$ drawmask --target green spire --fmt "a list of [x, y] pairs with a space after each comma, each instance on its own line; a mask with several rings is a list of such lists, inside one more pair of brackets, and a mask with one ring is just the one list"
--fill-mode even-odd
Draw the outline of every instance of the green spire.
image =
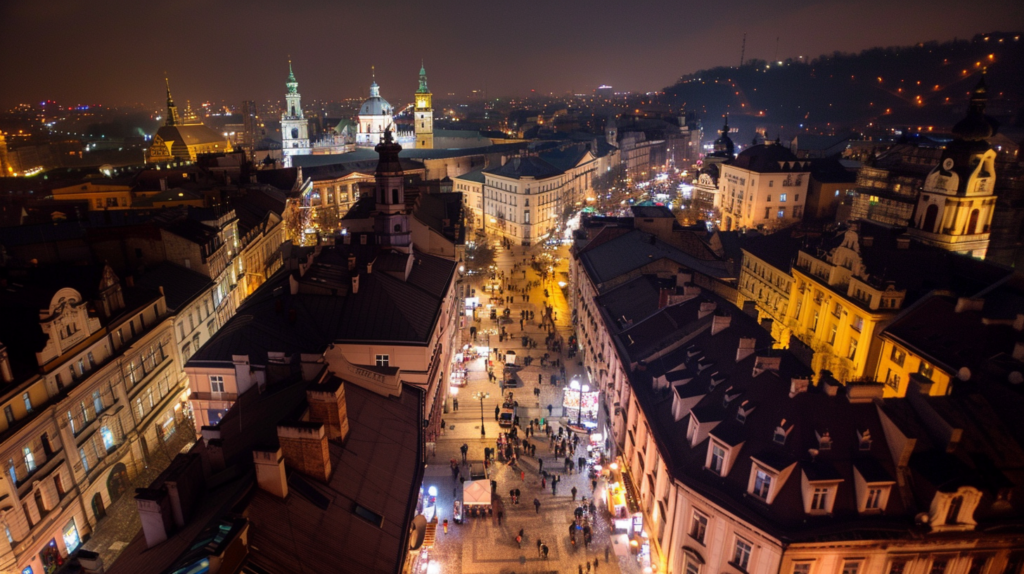
[[421, 60], [421, 69], [419, 73], [419, 87], [416, 93], [430, 93], [429, 89], [427, 85], [427, 78], [425, 68]]
[[287, 90], [289, 94], [293, 94], [297, 93], [297, 89], [298, 83], [294, 75], [292, 68], [292, 63], [289, 57], [289, 73], [288, 80], [286, 83]]

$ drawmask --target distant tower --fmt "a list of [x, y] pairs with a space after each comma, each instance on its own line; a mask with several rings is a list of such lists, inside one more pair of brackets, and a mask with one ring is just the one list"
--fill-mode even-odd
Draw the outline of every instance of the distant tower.
[[613, 147], [618, 147], [617, 136], [617, 126], [614, 113], [608, 116], [605, 129], [606, 135], [606, 142]]
[[286, 109], [282, 116], [281, 124], [282, 136], [282, 152], [285, 157], [285, 163], [287, 167], [291, 166], [290, 156], [299, 155], [309, 155], [311, 152], [308, 134], [308, 123], [304, 118], [301, 106], [301, 97], [297, 90], [298, 84], [293, 72], [291, 62], [289, 59], [289, 75], [286, 84], [287, 91], [286, 96]]
[[13, 176], [13, 167], [9, 165], [8, 153], [8, 149], [5, 136], [1, 131], [0, 133], [0, 177], [4, 177]]
[[967, 116], [953, 127], [954, 140], [944, 150], [939, 163], [927, 176], [915, 210], [908, 234], [929, 245], [983, 259], [986, 254], [990, 238], [990, 230], [997, 199], [994, 193], [996, 153], [987, 140], [997, 132], [998, 124], [984, 114], [987, 101], [987, 87], [983, 76], [973, 91]]
[[165, 120], [165, 126], [171, 126], [180, 125], [181, 122], [176, 105], [174, 103], [169, 86], [169, 79], [165, 76], [165, 80], [167, 91], [167, 116]]
[[416, 148], [429, 149], [434, 148], [432, 95], [427, 85], [427, 79], [425, 68], [421, 62], [421, 69], [419, 73], [419, 87], [415, 94], [415, 109], [414, 114], [415, 122]]
[[387, 126], [384, 132], [383, 141], [374, 147], [379, 155], [375, 176], [375, 187], [376, 211], [374, 227], [378, 245], [390, 247], [409, 247], [411, 240], [410, 231], [404, 193], [404, 172], [399, 161], [399, 152], [403, 149], [392, 137], [391, 126]]

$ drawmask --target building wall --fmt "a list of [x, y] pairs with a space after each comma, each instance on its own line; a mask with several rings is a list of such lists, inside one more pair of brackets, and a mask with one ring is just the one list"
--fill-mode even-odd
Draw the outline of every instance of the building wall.
[[786, 324], [785, 314], [788, 307], [793, 284], [793, 277], [788, 273], [769, 264], [744, 249], [739, 285], [739, 298], [737, 305], [742, 309], [746, 300], [755, 302], [758, 313], [758, 320], [762, 322], [767, 318], [772, 320], [772, 337], [783, 346], [787, 346], [790, 332]]
[[722, 212], [723, 227], [728, 230], [762, 227], [773, 229], [789, 226], [803, 218], [809, 178], [809, 172], [787, 173], [760, 173], [721, 163], [720, 168], [718, 206]]
[[956, 373], [948, 372], [939, 366], [929, 362], [906, 346], [901, 344], [882, 334], [880, 345], [879, 359], [875, 374], [875, 380], [886, 384], [886, 396], [905, 396], [907, 388], [911, 375], [916, 374], [932, 381], [932, 385], [928, 393], [933, 396], [942, 396], [948, 394], [951, 382]]
[[[0, 485], [0, 494], [13, 503], [0, 513], [0, 523], [10, 530], [14, 545], [9, 544], [6, 536], [0, 536], [0, 569], [18, 573], [31, 566], [33, 572], [46, 572], [39, 556], [50, 543], [64, 557], [68, 552], [63, 529], [73, 523], [80, 540], [84, 540], [102, 516], [97, 516], [119, 496], [130, 495], [128, 482], [146, 465], [145, 453], [160, 449], [160, 441], [175, 431], [182, 416], [180, 363], [175, 359], [171, 320], [167, 318], [163, 297], [128, 311], [119, 324], [96, 331], [101, 336], [85, 349], [77, 349], [53, 360], [43, 377], [27, 380], [9, 401], [14, 417], [20, 427], [0, 444], [4, 470]], [[69, 373], [72, 367], [79, 374], [58, 393], [55, 384], [48, 389], [57, 373]], [[22, 395], [28, 393], [33, 407], [29, 411]], [[136, 324], [135, 335], [125, 326]], [[11, 481], [11, 462], [17, 483]], [[80, 369], [80, 354], [87, 358]]]
[[511, 240], [515, 244], [529, 245], [537, 241], [543, 236], [557, 228], [563, 208], [566, 177], [562, 174], [539, 180], [528, 177], [516, 179], [493, 175], [487, 173], [483, 189], [484, 215], [488, 231]]

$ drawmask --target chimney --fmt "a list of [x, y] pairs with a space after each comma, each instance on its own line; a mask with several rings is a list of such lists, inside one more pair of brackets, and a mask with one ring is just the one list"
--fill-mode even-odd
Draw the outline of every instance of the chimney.
[[166, 191], [167, 187], [167, 182], [166, 178], [160, 178], [159, 181], [159, 185], [160, 191]]
[[861, 383], [851, 383], [846, 384], [846, 395], [849, 402], [854, 404], [871, 402], [876, 398], [881, 399], [884, 395], [884, 385], [881, 383], [873, 383], [869, 382]]
[[801, 393], [807, 392], [810, 383], [809, 379], [802, 379], [792, 378], [791, 381], [791, 389], [789, 395], [791, 399]]
[[672, 293], [672, 289], [661, 288], [659, 291], [658, 308], [662, 309], [669, 305], [670, 296]]
[[752, 377], [756, 377], [765, 371], [771, 371], [776, 372], [779, 370], [781, 362], [781, 357], [761, 357], [756, 357], [752, 373]]
[[310, 420], [325, 425], [329, 439], [343, 442], [346, 438], [349, 430], [344, 382], [336, 377], [332, 377], [327, 381], [307, 390], [308, 411]]
[[765, 318], [761, 320], [761, 326], [766, 332], [771, 333], [773, 332], [774, 319], [770, 318]]
[[740, 362], [751, 355], [755, 351], [756, 342], [756, 338], [739, 338], [739, 344], [736, 356], [736, 363]]
[[202, 452], [205, 467], [207, 475], [213, 474], [222, 471], [226, 466], [223, 453], [221, 435], [219, 427], [213, 426], [205, 425], [201, 427], [201, 432], [205, 447]]
[[959, 297], [955, 309], [955, 313], [961, 313], [969, 311], [982, 311], [984, 304], [984, 299], [977, 298]]
[[874, 237], [870, 236], [866, 236], [861, 238], [861, 242], [862, 246], [867, 247], [872, 247], [873, 243]]
[[166, 540], [172, 525], [169, 499], [166, 491], [162, 489], [137, 488], [135, 498], [140, 519], [148, 548], [152, 548]]
[[0, 380], [4, 383], [12, 383], [14, 380], [13, 373], [8, 353], [5, 345], [0, 341]]
[[288, 494], [288, 488], [286, 476], [284, 458], [280, 447], [265, 447], [254, 449], [253, 454], [256, 471], [258, 487], [280, 498], [286, 498]]
[[295, 421], [277, 425], [277, 435], [287, 467], [323, 482], [327, 482], [331, 473], [327, 434], [323, 423]]
[[819, 383], [827, 396], [836, 396], [841, 383], [835, 379], [830, 371], [826, 370], [820, 371]]
[[372, 274], [372, 268], [374, 261], [371, 261], [367, 263], [366, 267], [367, 275]]
[[756, 301], [752, 300], [745, 300], [742, 305], [742, 311], [749, 316], [755, 318], [753, 319], [758, 319], [758, 314]]
[[351, 292], [358, 295], [359, 289], [360, 278], [358, 274], [353, 274], [351, 278], [352, 286]]
[[712, 319], [711, 335], [713, 336], [723, 331], [730, 326], [731, 320], [731, 315], [716, 315]]
[[717, 306], [714, 302], [704, 302], [700, 304], [698, 319], [702, 319], [707, 316], [714, 312]]

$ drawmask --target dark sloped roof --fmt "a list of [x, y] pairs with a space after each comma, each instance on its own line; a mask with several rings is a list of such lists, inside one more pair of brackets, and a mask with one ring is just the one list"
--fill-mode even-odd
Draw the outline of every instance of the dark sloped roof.
[[146, 271], [136, 279], [136, 285], [155, 291], [163, 288], [166, 303], [169, 310], [180, 311], [189, 303], [201, 294], [213, 287], [213, 283], [210, 278], [193, 271], [169, 262], [163, 262]]
[[667, 258], [688, 268], [711, 277], [722, 278], [730, 276], [728, 271], [712, 262], [700, 260], [649, 234], [634, 229], [627, 233], [580, 252], [579, 258], [585, 269], [595, 284], [601, 284], [658, 260]]
[[809, 170], [804, 167], [806, 160], [800, 160], [788, 149], [780, 145], [766, 144], [760, 144], [749, 147], [741, 152], [735, 159], [725, 162], [728, 165], [761, 173], [776, 172], [804, 172]]
[[178, 142], [187, 145], [199, 145], [215, 143], [227, 146], [227, 140], [222, 134], [202, 124], [194, 125], [163, 126], [158, 129], [157, 136], [168, 142]]
[[455, 177], [454, 179], [466, 180], [478, 183], [482, 183], [485, 181], [484, 170], [481, 169], [469, 172]]
[[538, 157], [530, 156], [524, 157], [514, 157], [508, 160], [504, 165], [485, 169], [485, 173], [491, 174], [514, 179], [519, 179], [523, 177], [531, 177], [537, 179], [550, 178], [561, 174], [564, 171]]

